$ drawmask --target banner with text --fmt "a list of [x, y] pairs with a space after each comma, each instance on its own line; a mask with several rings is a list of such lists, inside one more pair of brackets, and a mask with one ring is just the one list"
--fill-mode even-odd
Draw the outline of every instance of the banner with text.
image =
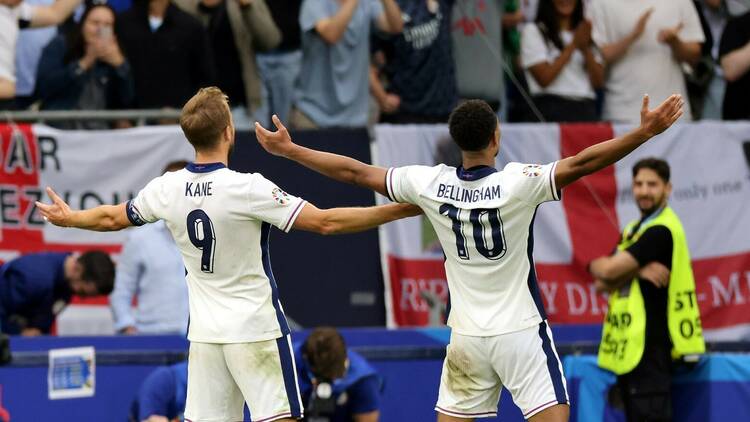
[[[750, 185], [750, 123], [705, 122], [679, 125], [658, 136], [615, 165], [577, 181], [564, 189], [562, 201], [542, 204], [538, 211], [535, 223], [534, 255], [540, 291], [550, 318], [555, 323], [600, 324], [606, 311], [606, 297], [595, 292], [585, 265], [593, 258], [610, 253], [616, 245], [622, 226], [639, 215], [630, 190], [632, 165], [640, 158], [654, 156], [666, 159], [671, 164], [673, 189], [670, 202], [685, 226], [696, 278], [697, 298], [707, 336], [711, 340], [735, 339], [750, 335]], [[390, 223], [380, 229], [381, 254], [383, 259], [388, 326], [418, 326], [428, 324], [430, 298], [436, 296], [447, 302], [448, 291], [443, 264], [442, 250], [431, 226], [423, 216]], [[502, 125], [501, 153], [496, 160], [499, 169], [509, 162], [546, 163], [575, 154], [589, 146], [625, 132], [629, 128], [607, 124], [535, 125]], [[441, 162], [455, 166], [461, 163], [460, 152], [452, 142], [445, 126], [398, 126], [382, 125], [377, 127], [373, 153], [377, 165], [389, 167], [417, 164], [434, 165]], [[379, 195], [378, 202], [388, 201]]]
[[50, 186], [74, 209], [88, 208], [103, 204], [116, 204], [134, 197], [147, 182], [161, 173], [167, 163], [177, 160], [190, 160], [193, 156], [192, 149], [177, 126], [149, 127], [112, 131], [60, 131], [41, 125], [0, 125], [0, 160], [4, 168], [0, 178], [0, 261], [6, 261], [24, 253], [43, 251], [62, 251], [98, 249], [116, 253], [128, 232], [98, 233], [61, 228], [44, 223], [34, 204], [36, 200], [49, 201], [45, 188]]

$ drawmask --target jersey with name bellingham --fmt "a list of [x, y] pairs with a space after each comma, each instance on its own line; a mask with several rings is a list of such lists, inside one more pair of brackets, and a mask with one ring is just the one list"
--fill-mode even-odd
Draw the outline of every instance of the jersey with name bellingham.
[[387, 193], [393, 201], [410, 203], [420, 206], [436, 231], [446, 257], [445, 267], [450, 294], [450, 311], [447, 324], [458, 334], [473, 336], [491, 336], [517, 331], [537, 325], [546, 318], [537, 285], [532, 255], [533, 245], [533, 222], [537, 206], [542, 202], [560, 199], [554, 180], [555, 163], [544, 165], [510, 163], [500, 172], [491, 167], [483, 166], [467, 169], [450, 167], [442, 164], [434, 167], [412, 166], [389, 169], [386, 176]]
[[[229, 170], [222, 163], [197, 165], [191, 163], [185, 169], [165, 174], [152, 180], [127, 206], [128, 217], [135, 226], [164, 219], [181, 253], [186, 269], [189, 294], [190, 324], [187, 338], [191, 341], [210, 343], [233, 343], [262, 341], [278, 338], [290, 332], [280, 303], [276, 284], [271, 270], [268, 246], [271, 224], [287, 233], [304, 206], [304, 200], [289, 195], [258, 173], [246, 174]], [[169, 307], [169, 298], [164, 298], [164, 305]]]

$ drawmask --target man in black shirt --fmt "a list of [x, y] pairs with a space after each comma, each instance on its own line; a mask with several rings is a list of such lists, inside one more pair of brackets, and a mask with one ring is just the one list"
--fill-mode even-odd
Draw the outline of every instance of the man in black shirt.
[[639, 161], [633, 169], [633, 195], [641, 212], [641, 219], [627, 232], [621, 244], [626, 244], [629, 236], [640, 235], [634, 243], [610, 256], [597, 258], [590, 263], [589, 268], [600, 291], [613, 291], [626, 287], [635, 276], [644, 302], [646, 323], [643, 355], [635, 368], [631, 371], [618, 376], [618, 385], [623, 401], [628, 422], [661, 421], [671, 421], [671, 351], [672, 347], [668, 325], [668, 287], [672, 265], [673, 239], [670, 229], [663, 225], [653, 225], [642, 231], [638, 229], [656, 218], [666, 207], [672, 186], [669, 180], [669, 166], [664, 160], [652, 158]]
[[125, 55], [130, 63], [135, 84], [136, 108], [158, 108], [169, 107], [179, 109], [201, 88], [213, 84], [215, 74], [211, 50], [206, 32], [198, 20], [184, 12], [167, 0], [134, 0], [132, 7], [118, 16], [116, 30], [118, 39]]

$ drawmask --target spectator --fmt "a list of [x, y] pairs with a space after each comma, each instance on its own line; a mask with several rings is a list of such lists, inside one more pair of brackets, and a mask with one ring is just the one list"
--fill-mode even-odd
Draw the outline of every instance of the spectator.
[[750, 72], [750, 30], [750, 11], [738, 17], [731, 18], [728, 22], [722, 36], [719, 53], [721, 66], [727, 83], [723, 102], [722, 115], [725, 120], [738, 120], [750, 118]]
[[312, 331], [304, 343], [295, 345], [295, 358], [300, 391], [305, 408], [305, 414], [310, 420], [336, 422], [377, 422], [379, 418], [380, 396], [382, 381], [374, 368], [360, 355], [346, 348], [343, 337], [334, 328], [322, 327]]
[[685, 73], [688, 92], [694, 119], [708, 119], [717, 120], [721, 119], [721, 106], [725, 86], [725, 82], [718, 58], [718, 52], [721, 35], [729, 15], [723, 4], [723, 0], [693, 0], [704, 34], [705, 40], [701, 48], [701, 58]]
[[15, 95], [15, 71], [14, 67], [16, 43], [19, 28], [53, 26], [62, 23], [82, 1], [80, 0], [57, 0], [49, 6], [32, 6], [20, 0], [0, 0], [0, 101], [12, 99]]
[[[591, 15], [593, 26], [592, 38], [599, 47], [608, 67], [604, 105], [604, 118], [610, 121], [636, 123], [640, 120], [639, 111], [643, 93], [649, 93], [652, 102], [658, 103], [675, 93], [687, 98], [685, 82], [680, 63], [694, 64], [700, 57], [704, 36], [696, 10], [691, 0], [675, 0], [669, 1], [647, 0], [636, 3], [626, 0], [593, 0], [591, 4]], [[689, 105], [685, 104], [685, 117], [692, 119]]]
[[457, 87], [459, 97], [466, 99], [481, 99], [486, 101], [495, 111], [499, 110], [504, 93], [504, 73], [509, 66], [503, 60], [502, 24], [505, 8], [505, 0], [461, 0], [456, 3], [451, 17], [452, 37], [452, 48], [455, 65]]
[[450, 114], [458, 99], [452, 50], [450, 30], [453, 0], [397, 0], [404, 22], [403, 32], [380, 42], [378, 47], [384, 52], [386, 63], [384, 69], [388, 84], [388, 92], [383, 88], [378, 78], [371, 79], [371, 90], [377, 101], [382, 113], [381, 121], [392, 123], [446, 123]]
[[548, 122], [598, 121], [595, 90], [604, 85], [604, 72], [603, 61], [596, 51], [591, 39], [591, 24], [584, 19], [582, 2], [578, 0], [540, 0], [535, 24], [526, 24], [522, 36], [522, 62], [527, 74], [528, 85], [535, 105]]
[[353, 127], [366, 125], [368, 110], [368, 89], [371, 23], [375, 23], [380, 31], [395, 34], [401, 32], [403, 25], [400, 9], [394, 0], [303, 0], [299, 20], [302, 33], [302, 45], [303, 57], [299, 85], [299, 97], [290, 117], [292, 127], [306, 129], [320, 127], [349, 126]]
[[[31, 105], [34, 99], [33, 95], [35, 87], [38, 64], [44, 47], [58, 34], [58, 28], [54, 26], [40, 28], [28, 29], [19, 32], [16, 49], [15, 64], [15, 79], [16, 77], [14, 109], [24, 109]], [[36, 6], [48, 6], [54, 3], [54, 0], [25, 0], [25, 3]]]
[[281, 34], [272, 19], [265, 0], [175, 0], [175, 4], [183, 10], [201, 21], [207, 29], [209, 40], [213, 53], [215, 69], [221, 71], [216, 73], [216, 85], [232, 99], [232, 111], [235, 128], [249, 130], [252, 120], [257, 120], [255, 115], [261, 105], [261, 82], [255, 59], [255, 50], [266, 51], [276, 47], [281, 39]]
[[262, 81], [262, 94], [263, 98], [261, 109], [258, 114], [258, 121], [265, 125], [270, 125], [272, 114], [276, 114], [282, 121], [289, 116], [294, 100], [294, 90], [299, 75], [302, 58], [299, 19], [301, 0], [273, 0], [267, 3], [272, 16], [283, 37], [277, 48], [269, 52], [257, 54], [256, 58]]
[[188, 363], [186, 361], [169, 366], [163, 366], [156, 369], [144, 380], [131, 407], [128, 422], [165, 422], [177, 420], [183, 420], [187, 391], [187, 377]]
[[130, 63], [134, 77], [136, 98], [135, 106], [139, 108], [158, 108], [169, 107], [180, 109], [189, 98], [200, 88], [210, 85], [214, 79], [213, 61], [207, 34], [199, 21], [174, 5], [168, 0], [134, 0], [132, 7], [118, 17], [117, 35], [125, 55]]
[[90, 251], [81, 255], [68, 253], [43, 253], [29, 254], [7, 262], [0, 268], [0, 331], [9, 334], [36, 335], [49, 333], [55, 317], [70, 301], [73, 294], [81, 296], [92, 296], [111, 293], [113, 287], [114, 265], [106, 253], [99, 251]]
[[[77, 27], [64, 35], [60, 35], [53, 39], [44, 49], [39, 63], [36, 94], [42, 101], [42, 109], [55, 110], [95, 110], [121, 108], [129, 107], [134, 97], [133, 81], [129, 64], [121, 52], [117, 39], [114, 35], [115, 21], [115, 11], [106, 4], [101, 3], [92, 5], [85, 10]], [[80, 121], [56, 125], [62, 128], [93, 129], [108, 129], [107, 122], [98, 121]]]
[[[185, 279], [185, 268], [180, 252], [163, 221], [134, 229], [123, 247], [118, 263], [115, 279], [114, 290], [110, 298], [115, 330], [123, 334], [186, 334], [189, 314], [187, 285]], [[184, 161], [175, 161], [166, 166], [164, 173], [183, 169], [188, 163]], [[137, 308], [134, 315], [131, 305], [134, 297], [137, 297]], [[164, 298], [170, 298], [170, 302], [165, 307]]]

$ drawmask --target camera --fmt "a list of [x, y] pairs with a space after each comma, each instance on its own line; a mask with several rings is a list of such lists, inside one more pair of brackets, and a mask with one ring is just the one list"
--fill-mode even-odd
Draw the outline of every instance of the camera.
[[310, 422], [329, 422], [335, 413], [336, 404], [336, 400], [334, 396], [332, 382], [326, 380], [322, 380], [313, 387], [305, 412], [308, 416], [304, 419]]

